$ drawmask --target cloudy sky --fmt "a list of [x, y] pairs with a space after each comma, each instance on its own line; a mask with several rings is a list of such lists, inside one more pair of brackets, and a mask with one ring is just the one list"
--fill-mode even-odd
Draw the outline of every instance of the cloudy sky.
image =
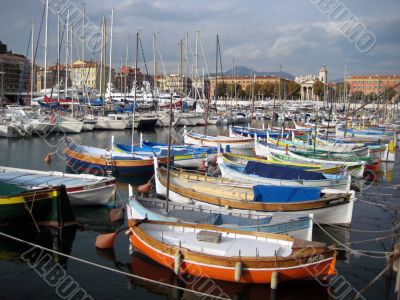
[[[324, 6], [324, 2], [335, 2], [334, 0], [246, 0], [111, 0], [85, 0], [88, 23], [92, 29], [99, 27], [103, 15], [110, 24], [111, 8], [115, 8], [113, 52], [113, 66], [119, 66], [121, 58], [125, 61], [126, 45], [129, 44], [129, 65], [134, 63], [134, 37], [137, 30], [141, 31], [143, 50], [151, 73], [153, 55], [152, 48], [152, 34], [156, 32], [158, 48], [168, 72], [177, 72], [179, 60], [179, 41], [184, 37], [185, 33], [189, 33], [189, 59], [192, 63], [195, 45], [194, 38], [198, 30], [209, 72], [213, 72], [215, 68], [215, 45], [216, 33], [220, 36], [222, 63], [225, 70], [231, 68], [233, 56], [237, 65], [245, 65], [259, 71], [278, 71], [281, 64], [284, 71], [297, 75], [317, 72], [322, 64], [327, 64], [330, 79], [342, 78], [347, 60], [347, 74], [375, 74], [382, 73], [389, 74], [400, 73], [400, 0], [337, 0], [335, 6]], [[0, 40], [8, 45], [11, 50], [18, 53], [26, 53], [32, 20], [39, 27], [43, 11], [43, 0], [2, 0], [0, 15]], [[61, 9], [64, 17], [67, 8], [74, 9], [81, 8], [83, 0], [50, 0], [49, 25], [49, 64], [54, 64], [56, 60], [56, 16], [54, 12], [57, 6]], [[359, 35], [350, 36], [343, 21], [351, 17], [354, 25], [359, 25], [360, 30]], [[73, 60], [80, 57], [79, 34], [74, 39]], [[43, 63], [43, 29], [39, 46], [37, 61]], [[200, 45], [199, 47], [199, 73], [206, 67]], [[92, 38], [91, 43], [95, 45], [95, 31], [90, 29]], [[86, 59], [92, 55], [88, 45], [86, 52]], [[93, 58], [98, 59], [99, 55], [95, 53]], [[143, 70], [143, 58], [140, 58]]]

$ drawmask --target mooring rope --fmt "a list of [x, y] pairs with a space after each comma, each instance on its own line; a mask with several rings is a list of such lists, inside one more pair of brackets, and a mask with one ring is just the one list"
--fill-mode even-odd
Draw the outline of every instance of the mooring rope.
[[[391, 254], [394, 252], [381, 251], [367, 250], [363, 250], [353, 249], [344, 243], [342, 243], [330, 234], [313, 218], [315, 224], [328, 236], [336, 243], [344, 248], [345, 249], [336, 248], [339, 250], [345, 250], [351, 252], [351, 253], [379, 259], [386, 259], [386, 256]], [[368, 253], [377, 254], [382, 254], [380, 255], [372, 255]]]
[[0, 236], [2, 236], [18, 242], [26, 244], [58, 255], [89, 265], [102, 269], [106, 270], [120, 274], [137, 279], [157, 284], [172, 288], [178, 289], [184, 291], [190, 292], [197, 295], [216, 299], [220, 299], [225, 300], [230, 298], [221, 297], [189, 289], [158, 281], [136, 275], [119, 270], [115, 269], [99, 264], [80, 258], [69, 255], [52, 249], [47, 248], [37, 244], [35, 244], [7, 234], [0, 231]]
[[336, 228], [353, 232], [368, 233], [383, 233], [392, 232], [393, 230], [397, 230], [400, 225], [400, 221], [395, 227], [391, 229], [381, 230], [365, 230], [359, 229], [347, 228], [342, 226], [331, 224], [324, 224], [324, 226], [328, 226]]

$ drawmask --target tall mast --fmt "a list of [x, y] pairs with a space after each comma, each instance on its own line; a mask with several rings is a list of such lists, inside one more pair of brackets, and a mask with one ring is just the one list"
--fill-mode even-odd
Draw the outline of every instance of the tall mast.
[[82, 51], [82, 55], [81, 74], [81, 87], [84, 91], [84, 86], [85, 82], [84, 78], [85, 78], [84, 70], [85, 60], [85, 5], [83, 2], [82, 9], [82, 37], [81, 41]]
[[64, 86], [65, 94], [65, 99], [67, 99], [68, 95], [68, 65], [69, 47], [69, 9], [67, 12], [66, 35], [66, 50], [65, 69], [65, 88]]
[[126, 76], [123, 78], [125, 79], [124, 82], [124, 90], [125, 96], [126, 98], [127, 90], [127, 78], [129, 74], [128, 65], [129, 50], [130, 36], [131, 35], [128, 35], [128, 39], [126, 47], [126, 54], [125, 65], [127, 72]]
[[114, 13], [114, 7], [112, 10], [111, 18], [110, 35], [110, 48], [109, 65], [108, 83], [109, 94], [110, 92], [111, 94], [111, 85], [112, 61], [112, 57], [113, 35], [113, 31]]
[[32, 26], [31, 41], [31, 73], [30, 98], [31, 102], [30, 105], [32, 105], [33, 97], [33, 93], [34, 75], [34, 30], [35, 26], [34, 22], [32, 22]]
[[48, 0], [46, 0], [45, 9], [45, 42], [44, 49], [45, 47], [44, 61], [44, 88], [45, 94], [46, 96], [47, 82], [47, 53], [48, 35]]
[[139, 32], [137, 32], [136, 35], [136, 47], [135, 64], [135, 68], [134, 87], [134, 101], [133, 105], [132, 122], [131, 142], [131, 152], [133, 152], [134, 140], [134, 131], [135, 113], [137, 101], [136, 93], [137, 91], [137, 75], [138, 61], [139, 41]]
[[182, 97], [183, 92], [184, 94], [184, 90], [183, 83], [184, 85], [183, 78], [183, 56], [182, 58], [183, 50], [183, 42], [184, 41], [180, 40], [180, 60], [179, 77], [179, 82], [180, 86], [179, 88], [181, 95], [181, 99]]
[[185, 64], [186, 62], [185, 71], [185, 88], [184, 86], [185, 94], [186, 98], [188, 95], [187, 87], [188, 79], [188, 73], [187, 75], [188, 69], [188, 62], [189, 64], [188, 57], [188, 33], [186, 33], [185, 36]]
[[153, 89], [155, 93], [155, 98], [156, 100], [157, 82], [157, 70], [156, 53], [156, 37], [154, 32], [153, 34]]
[[237, 90], [236, 75], [235, 63], [235, 59], [233, 56], [233, 70], [234, 86], [234, 98], [236, 101], [237, 94]]
[[72, 112], [72, 117], [74, 113], [74, 82], [76, 77], [71, 75], [76, 75], [72, 73], [73, 67], [72, 61], [73, 59], [73, 22], [70, 27], [70, 59], [69, 64], [70, 68], [71, 86], [71, 102], [72, 104], [71, 108]]
[[199, 79], [200, 79], [198, 75], [198, 31], [196, 31], [195, 42], [195, 69], [194, 76], [196, 79], [196, 86], [194, 95], [196, 100], [197, 100], [198, 93], [198, 89]]
[[57, 95], [58, 103], [60, 100], [60, 11], [58, 11], [57, 14], [57, 79], [58, 91]]
[[100, 86], [99, 84], [100, 90], [100, 95], [103, 101], [103, 111], [104, 109], [105, 104], [104, 93], [105, 77], [104, 66], [105, 62], [106, 44], [106, 23], [105, 18], [103, 15], [102, 24], [102, 40], [100, 64]]

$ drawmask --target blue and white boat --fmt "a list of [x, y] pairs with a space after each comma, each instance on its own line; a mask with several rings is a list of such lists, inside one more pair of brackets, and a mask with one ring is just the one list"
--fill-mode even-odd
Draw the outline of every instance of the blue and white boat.
[[253, 161], [249, 161], [245, 167], [230, 163], [224, 157], [220, 156], [217, 161], [222, 177], [246, 182], [256, 184], [299, 187], [315, 187], [350, 191], [351, 175], [346, 175], [324, 174], [302, 170], [301, 169], [288, 166], [283, 166], [264, 164], [260, 162]]
[[278, 234], [287, 234], [294, 237], [306, 240], [312, 240], [312, 234], [313, 224], [312, 215], [309, 216], [300, 214], [296, 215], [280, 214], [273, 215], [263, 212], [248, 211], [246, 212], [237, 212], [233, 210], [222, 208], [215, 208], [205, 205], [197, 205], [172, 202], [168, 204], [169, 209], [166, 213], [166, 201], [156, 198], [131, 197], [127, 207], [127, 212], [131, 219], [147, 219], [156, 221], [179, 222], [212, 225], [232, 229], [244, 231], [253, 231], [266, 232]]

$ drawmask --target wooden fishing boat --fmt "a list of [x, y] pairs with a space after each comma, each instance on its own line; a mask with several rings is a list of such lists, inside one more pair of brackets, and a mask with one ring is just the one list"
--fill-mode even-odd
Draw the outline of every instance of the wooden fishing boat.
[[275, 160], [278, 155], [280, 160], [287, 161], [294, 161], [302, 163], [318, 163], [326, 165], [346, 165], [345, 170], [350, 174], [355, 177], [363, 177], [365, 166], [365, 162], [361, 161], [356, 161], [351, 162], [337, 159], [333, 160], [314, 158], [300, 155], [288, 150], [287, 149], [283, 150], [279, 147], [275, 147], [274, 145], [268, 144], [262, 141], [255, 141], [255, 152], [257, 156], [266, 157], [274, 157]]
[[[217, 148], [205, 147], [197, 147], [185, 145], [177, 145], [173, 144], [170, 148], [170, 156], [174, 159], [173, 164], [178, 167], [193, 168], [197, 168], [201, 162], [207, 160], [208, 155], [217, 153]], [[133, 154], [139, 154], [139, 155], [152, 157], [155, 155], [158, 157], [164, 157], [168, 156], [168, 145], [159, 143], [149, 142], [141, 142], [139, 146], [133, 146], [122, 144], [114, 144], [113, 150], [120, 152]]]
[[0, 166], [0, 182], [4, 182], [14, 184], [30, 190], [40, 189], [46, 187], [65, 185], [71, 205], [83, 206], [102, 205], [106, 205], [114, 198], [116, 189], [116, 182], [114, 177], [103, 177], [86, 174], [71, 174], [54, 171], [43, 171], [6, 167]]
[[142, 219], [146, 218], [150, 220], [161, 221], [179, 222], [199, 224], [206, 224], [243, 231], [257, 231], [274, 233], [279, 234], [287, 234], [294, 237], [306, 240], [312, 240], [312, 230], [313, 224], [312, 217], [300, 214], [296, 216], [284, 214], [280, 215], [277, 212], [273, 217], [269, 213], [249, 211], [245, 213], [232, 211], [233, 210], [222, 208], [213, 208], [206, 205], [204, 206], [185, 203], [168, 202], [168, 212], [166, 207], [167, 201], [156, 198], [148, 198], [136, 196], [130, 198], [127, 208], [128, 218], [135, 219]]
[[[223, 207], [238, 212], [245, 213], [249, 211], [260, 212], [267, 212], [273, 214], [276, 212], [285, 212], [293, 214], [313, 214], [314, 218], [320, 223], [325, 224], [336, 224], [347, 225], [351, 223], [353, 207], [355, 199], [355, 195], [354, 191], [345, 192], [341, 190], [297, 187], [271, 186], [258, 186], [253, 183], [245, 182], [223, 178], [217, 178], [189, 172], [170, 170], [169, 200], [180, 203], [193, 203], [197, 205], [210, 205], [216, 208]], [[156, 191], [158, 195], [165, 196], [167, 189], [167, 173], [166, 169], [162, 167], [158, 168], [157, 162], [155, 162], [155, 179]], [[291, 194], [295, 198], [290, 198]]]
[[343, 138], [337, 138], [339, 137], [331, 138], [333, 137], [323, 138], [317, 136], [318, 143], [328, 144], [334, 146], [340, 144], [352, 144], [364, 146], [368, 149], [367, 157], [370, 157], [378, 159], [381, 161], [385, 161], [394, 162], [396, 158], [395, 154], [395, 150], [396, 144], [395, 140], [391, 140], [388, 142], [377, 141], [373, 141]]
[[246, 165], [248, 161], [254, 161], [259, 162], [265, 164], [288, 166], [298, 168], [307, 171], [316, 172], [326, 174], [336, 174], [343, 173], [343, 169], [347, 166], [343, 165], [329, 165], [306, 163], [295, 162], [285, 161], [281, 161], [268, 158], [268, 159], [257, 157], [251, 157], [243, 155], [236, 154], [230, 153], [223, 154], [224, 159], [231, 163], [235, 163], [244, 166]]
[[292, 141], [279, 139], [275, 139], [268, 136], [265, 141], [266, 142], [271, 145], [279, 147], [283, 150], [296, 151], [316, 153], [327, 154], [355, 155], [360, 156], [365, 156], [369, 153], [367, 147], [359, 145], [349, 144], [341, 144], [335, 145], [315, 143], [315, 147], [297, 139], [293, 135]]
[[129, 218], [128, 222], [129, 228], [127, 234], [133, 247], [158, 263], [171, 269], [178, 273], [182, 273], [225, 281], [247, 283], [270, 283], [274, 272], [278, 273], [279, 281], [283, 281], [316, 278], [324, 278], [335, 275], [336, 251], [322, 243], [316, 243], [292, 238], [284, 235], [256, 232], [245, 232], [228, 229], [224, 229], [208, 225], [197, 225], [156, 221], [145, 221], [138, 222]]
[[351, 175], [335, 174], [324, 174], [301, 170], [301, 169], [288, 166], [273, 165], [255, 161], [248, 161], [245, 166], [229, 163], [229, 161], [220, 156], [217, 160], [222, 177], [257, 184], [272, 185], [294, 187], [313, 187], [339, 189], [347, 191], [350, 190], [351, 179]]
[[184, 143], [192, 145], [212, 147], [223, 147], [224, 149], [228, 148], [235, 149], [250, 149], [254, 147], [253, 138], [244, 138], [239, 137], [235, 138], [224, 136], [210, 136], [192, 132], [187, 132], [185, 128], [184, 137]]
[[[78, 172], [84, 172], [104, 176], [111, 173], [114, 176], [150, 176], [154, 173], [153, 166], [153, 158], [148, 156], [143, 156], [135, 154], [127, 154], [115, 152], [111, 150], [104, 149], [80, 145], [67, 141], [64, 151], [66, 155], [66, 165]], [[162, 160], [166, 161], [166, 157], [161, 159]]]
[[47, 226], [59, 228], [70, 226], [77, 225], [66, 191], [64, 186], [60, 186], [48, 188], [38, 189], [33, 191], [27, 190], [11, 184], [0, 182], [0, 225], [24, 225]]

